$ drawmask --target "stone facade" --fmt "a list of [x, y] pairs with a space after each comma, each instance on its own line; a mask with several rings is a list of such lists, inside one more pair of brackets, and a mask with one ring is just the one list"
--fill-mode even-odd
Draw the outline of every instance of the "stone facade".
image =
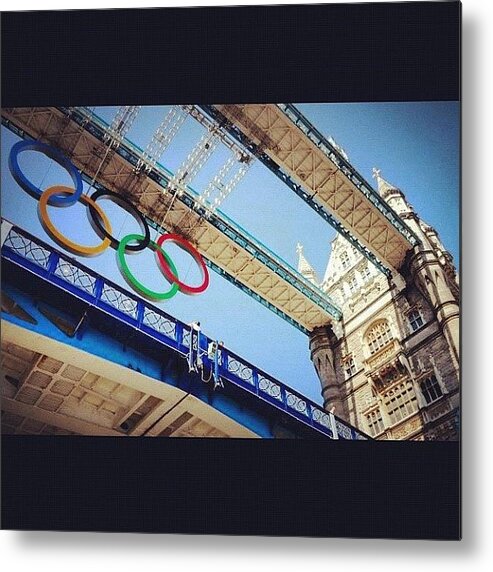
[[342, 321], [314, 331], [310, 338], [311, 357], [321, 382], [325, 408], [377, 439], [410, 440], [458, 440], [459, 430], [459, 291], [457, 276], [451, 256], [444, 248], [435, 230], [420, 219], [407, 202], [402, 192], [382, 178], [375, 169], [379, 193], [401, 217], [421, 241], [409, 254], [403, 267], [389, 279], [339, 235], [333, 241], [329, 260], [323, 280], [318, 284], [315, 272], [298, 246], [299, 271], [322, 288], [343, 309]]

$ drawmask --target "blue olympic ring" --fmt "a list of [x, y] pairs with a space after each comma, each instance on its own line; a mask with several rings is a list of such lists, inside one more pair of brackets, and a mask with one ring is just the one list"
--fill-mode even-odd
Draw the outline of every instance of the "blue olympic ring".
[[31, 150], [40, 152], [50, 158], [57, 163], [68, 172], [71, 177], [74, 184], [75, 191], [73, 194], [55, 195], [50, 198], [49, 204], [61, 207], [70, 206], [76, 203], [82, 195], [83, 189], [83, 183], [81, 175], [72, 162], [57, 149], [53, 147], [37, 141], [26, 141], [17, 142], [12, 148], [9, 158], [9, 168], [13, 177], [20, 186], [35, 199], [39, 199], [43, 191], [34, 185], [21, 171], [18, 161], [19, 154], [25, 151]]

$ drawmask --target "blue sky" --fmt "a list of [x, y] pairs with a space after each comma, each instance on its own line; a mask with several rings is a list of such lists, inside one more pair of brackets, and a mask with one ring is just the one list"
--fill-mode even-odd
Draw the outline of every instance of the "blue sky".
[[[299, 108], [322, 133], [335, 139], [345, 150], [351, 162], [370, 183], [374, 184], [371, 174], [373, 166], [380, 168], [383, 177], [400, 188], [421, 217], [437, 229], [445, 246], [451, 251], [457, 266], [459, 262], [459, 104], [455, 102], [324, 104], [297, 104]], [[185, 322], [199, 319], [206, 334], [222, 340], [231, 349], [320, 404], [320, 385], [309, 358], [308, 343], [306, 336], [211, 271], [211, 285], [203, 295], [191, 297], [180, 294], [158, 306]], [[252, 166], [240, 184], [221, 206], [221, 210], [293, 266], [297, 265], [296, 242], [303, 242], [306, 256], [315, 268], [319, 276], [323, 276], [335, 231], [257, 161]], [[2, 126], [2, 216], [52, 244], [37, 219], [37, 202], [18, 187], [9, 172], [7, 164], [10, 148], [18, 139]], [[20, 165], [33, 182], [44, 188], [56, 184], [70, 184], [71, 180], [63, 170], [42, 155], [29, 152], [20, 156]], [[50, 208], [53, 221], [71, 238], [89, 244], [98, 242], [87, 220], [84, 207], [76, 205], [67, 209]], [[174, 172], [202, 134], [204, 130], [190, 117], [159, 162]], [[126, 138], [144, 148], [168, 107], [147, 107], [142, 109]], [[127, 258], [138, 278], [151, 287], [166, 289], [150, 251]], [[119, 272], [114, 251], [110, 249], [96, 258], [79, 258], [84, 263], [128, 289]], [[137, 225], [115, 205], [105, 200], [103, 205], [119, 237], [138, 230]], [[200, 193], [222, 164], [228, 153], [220, 148], [190, 185]], [[192, 262], [178, 249], [170, 247], [169, 251], [177, 260], [181, 274], [193, 283], [199, 277]], [[97, 114], [110, 122], [118, 108], [96, 108]]]

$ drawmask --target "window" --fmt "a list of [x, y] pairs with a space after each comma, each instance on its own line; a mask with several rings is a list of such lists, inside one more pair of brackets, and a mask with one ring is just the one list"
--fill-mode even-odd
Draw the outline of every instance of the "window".
[[425, 399], [427, 404], [429, 404], [438, 399], [443, 395], [441, 388], [438, 381], [434, 375], [420, 382], [420, 388], [423, 395]]
[[387, 408], [389, 418], [392, 426], [418, 410], [417, 400], [411, 381], [405, 381], [387, 392], [384, 397], [385, 404]]
[[408, 315], [408, 319], [411, 326], [413, 332], [419, 329], [424, 323], [420, 313], [419, 310], [412, 310]]
[[356, 365], [352, 356], [348, 356], [350, 357], [345, 358], [343, 362], [343, 367], [345, 374], [346, 379], [350, 377], [355, 374], [357, 370]]
[[366, 415], [366, 418], [368, 426], [368, 431], [370, 436], [374, 437], [384, 431], [385, 427], [384, 426], [382, 416], [380, 409], [375, 409]]
[[387, 321], [381, 321], [372, 327], [369, 331], [367, 335], [367, 340], [370, 351], [370, 354], [374, 354], [381, 348], [387, 344], [393, 337], [391, 332], [390, 327]]
[[341, 263], [342, 267], [343, 270], [348, 269], [350, 265], [350, 262], [349, 257], [346, 251], [344, 251], [340, 256]]
[[371, 274], [370, 270], [368, 266], [365, 266], [361, 271], [361, 276], [363, 281], [365, 282], [369, 280], [371, 276]]
[[358, 286], [358, 284], [355, 276], [354, 276], [349, 280], [348, 284], [350, 292], [353, 293], [357, 290]]

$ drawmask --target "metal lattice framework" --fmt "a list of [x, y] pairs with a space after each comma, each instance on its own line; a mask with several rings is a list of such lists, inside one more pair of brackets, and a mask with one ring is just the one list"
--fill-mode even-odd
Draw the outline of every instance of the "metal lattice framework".
[[238, 157], [231, 155], [226, 161], [212, 179], [198, 198], [198, 204], [207, 208], [206, 218], [209, 218], [212, 213], [216, 211], [225, 199], [234, 189], [238, 185], [245, 175], [250, 165], [250, 162], [241, 162], [242, 156]]
[[408, 251], [418, 243], [418, 239], [394, 211], [380, 197], [346, 159], [294, 106], [287, 104], [246, 104], [242, 105], [214, 105], [200, 106], [220, 125], [252, 152], [270, 169], [317, 212], [331, 224], [381, 270], [388, 275], [391, 270], [399, 270]]
[[138, 164], [137, 168], [144, 167], [148, 172], [154, 167], [179, 131], [187, 116], [186, 112], [177, 106], [173, 106], [168, 112], [156, 130], [143, 153], [142, 163]]
[[136, 167], [142, 159], [142, 152], [125, 139], [108, 155], [107, 125], [84, 110], [46, 107], [42, 108], [15, 108], [2, 110], [3, 123], [21, 137], [31, 137], [56, 146], [67, 155], [82, 173], [84, 178], [96, 188], [108, 189], [127, 197], [143, 212], [154, 227], [159, 228], [165, 217], [167, 230], [178, 232], [193, 242], [204, 257], [208, 266], [278, 315], [305, 333], [343, 317], [341, 311], [323, 292], [222, 213], [217, 210], [205, 218], [206, 209], [197, 202], [198, 195], [189, 187], [179, 186], [183, 192], [174, 200], [175, 193], [170, 191], [171, 173], [158, 165], [148, 171]]
[[172, 178], [169, 184], [170, 189], [174, 190], [178, 188], [182, 192], [182, 188], [192, 182], [198, 173], [209, 159], [219, 143], [219, 138], [215, 132], [212, 131], [204, 133], [199, 141], [191, 151], [187, 157], [179, 167], [176, 173]]
[[12, 229], [9, 233], [5, 241], [6, 245], [26, 258], [43, 268], [47, 268], [48, 266], [50, 253], [49, 251], [23, 235]]
[[107, 135], [107, 139], [113, 139], [114, 144], [117, 144], [123, 140], [140, 112], [141, 106], [121, 106], [118, 110], [109, 127]]

